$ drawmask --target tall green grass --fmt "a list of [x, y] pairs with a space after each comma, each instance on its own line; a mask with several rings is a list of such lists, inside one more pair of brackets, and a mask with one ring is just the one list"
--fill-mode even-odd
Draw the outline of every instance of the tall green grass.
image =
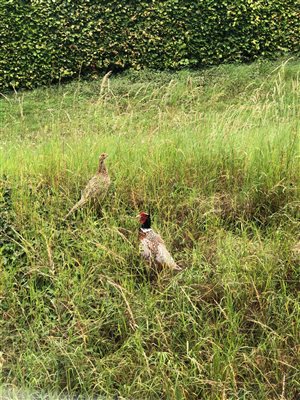
[[[300, 104], [299, 61], [237, 65], [229, 65], [198, 72], [182, 71], [175, 74], [144, 71], [113, 76], [101, 90], [101, 80], [89, 82], [76, 81], [67, 85], [16, 93], [2, 98], [0, 105], [2, 117], [0, 151], [1, 171], [0, 230], [2, 242], [0, 272], [1, 341], [0, 374], [5, 394], [12, 389], [47, 392], [56, 397], [62, 395], [103, 396], [136, 399], [298, 399], [300, 381], [299, 334], [300, 330], [299, 299], [299, 254], [292, 250], [299, 239], [299, 176], [300, 166], [299, 130]], [[138, 211], [151, 209], [155, 226], [164, 238], [176, 261], [185, 269], [174, 277], [168, 271], [154, 278], [138, 255], [136, 215]], [[96, 169], [98, 156], [103, 151], [109, 153], [107, 163], [114, 184], [101, 209], [83, 209], [65, 223], [64, 216], [80, 195], [80, 190]]]

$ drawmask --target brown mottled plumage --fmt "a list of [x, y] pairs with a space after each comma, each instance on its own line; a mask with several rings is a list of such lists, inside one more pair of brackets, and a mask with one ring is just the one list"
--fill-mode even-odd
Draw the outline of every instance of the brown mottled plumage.
[[140, 249], [142, 257], [146, 259], [150, 264], [154, 263], [156, 265], [160, 267], [167, 267], [174, 270], [182, 270], [175, 262], [171, 255], [166, 248], [165, 244], [163, 240], [160, 235], [154, 232], [151, 228], [151, 224], [150, 215], [142, 211], [139, 215], [141, 225], [139, 231], [138, 238], [140, 242]]
[[110, 178], [108, 174], [107, 168], [105, 164], [105, 159], [109, 156], [105, 153], [102, 153], [99, 158], [99, 164], [97, 173], [90, 179], [85, 188], [82, 192], [81, 198], [72, 208], [65, 217], [67, 218], [77, 209], [83, 206], [91, 200], [95, 200], [99, 201], [104, 199], [110, 185]]

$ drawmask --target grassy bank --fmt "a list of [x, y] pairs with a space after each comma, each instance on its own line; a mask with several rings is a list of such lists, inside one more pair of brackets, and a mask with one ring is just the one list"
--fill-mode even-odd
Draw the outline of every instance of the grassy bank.
[[[162, 73], [134, 72], [112, 77], [101, 89], [101, 79], [90, 82], [74, 82], [68, 85], [17, 93], [1, 99], [0, 108], [2, 117], [0, 151], [1, 184], [0, 229], [2, 243], [0, 279], [1, 339], [0, 374], [3, 383], [14, 387], [87, 397], [95, 395], [118, 396], [128, 399], [296, 399], [299, 392], [300, 378], [299, 334], [300, 330], [299, 285], [299, 254], [292, 250], [299, 239], [299, 173], [300, 169], [299, 134], [300, 102], [299, 61], [260, 63], [244, 66], [224, 66], [199, 72]], [[185, 271], [174, 276], [167, 272], [154, 281], [138, 254], [136, 213], [148, 209], [152, 211], [155, 228], [161, 233], [173, 255]], [[80, 190], [96, 169], [98, 156], [103, 150], [110, 155], [106, 161], [114, 184], [100, 211], [88, 208], [79, 212], [65, 223], [63, 217], [80, 196]]]

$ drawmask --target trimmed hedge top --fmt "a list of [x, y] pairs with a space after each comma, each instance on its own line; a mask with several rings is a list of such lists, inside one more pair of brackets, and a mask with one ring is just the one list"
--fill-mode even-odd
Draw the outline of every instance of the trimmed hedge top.
[[281, 53], [300, 51], [300, 2], [295, 0], [194, 0], [141, 1], [65, 0], [2, 0], [0, 6], [0, 88], [32, 87], [98, 70], [135, 68], [176, 69], [184, 67], [195, 67], [235, 61], [251, 61], [258, 57], [270, 58]]

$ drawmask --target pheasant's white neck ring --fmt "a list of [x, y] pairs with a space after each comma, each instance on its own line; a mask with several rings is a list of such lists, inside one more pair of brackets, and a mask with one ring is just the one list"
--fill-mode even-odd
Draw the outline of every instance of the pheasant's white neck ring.
[[152, 231], [152, 229], [150, 228], [141, 228], [141, 231], [145, 233]]

